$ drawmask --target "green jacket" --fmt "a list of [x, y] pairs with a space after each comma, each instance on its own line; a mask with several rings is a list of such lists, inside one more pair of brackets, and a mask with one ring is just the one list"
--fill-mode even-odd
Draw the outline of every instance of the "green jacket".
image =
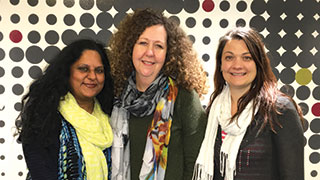
[[[202, 141], [204, 137], [207, 120], [206, 114], [200, 102], [198, 94], [194, 91], [190, 92], [180, 87], [178, 93], [174, 107], [173, 119], [171, 129], [171, 135], [168, 150], [168, 161], [165, 176], [165, 180], [188, 180], [192, 178], [193, 170], [195, 162], [201, 146]], [[142, 162], [146, 141], [147, 130], [151, 123], [154, 114], [141, 118], [130, 115], [129, 124], [130, 150], [131, 176], [131, 180], [138, 180]]]

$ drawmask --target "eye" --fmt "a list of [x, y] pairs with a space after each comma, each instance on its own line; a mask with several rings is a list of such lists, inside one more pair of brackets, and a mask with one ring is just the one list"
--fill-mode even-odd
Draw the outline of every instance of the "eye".
[[84, 72], [88, 72], [89, 68], [85, 66], [81, 66], [77, 68], [79, 71]]
[[137, 42], [137, 44], [141, 45], [145, 45], [149, 44], [145, 41], [140, 40], [140, 41]]
[[164, 49], [164, 46], [161, 44], [156, 44], [156, 47], [162, 49]]
[[252, 57], [250, 56], [245, 56], [242, 58], [246, 61], [251, 61], [252, 59]]
[[99, 67], [95, 69], [95, 71], [97, 74], [101, 74], [104, 73], [104, 68], [103, 67]]
[[233, 59], [233, 56], [227, 55], [226, 57], [225, 55], [225, 60], [230, 61]]

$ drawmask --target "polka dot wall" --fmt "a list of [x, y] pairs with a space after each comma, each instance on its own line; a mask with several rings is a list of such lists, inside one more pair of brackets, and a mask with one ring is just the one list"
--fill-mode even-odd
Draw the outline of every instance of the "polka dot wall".
[[[160, 10], [173, 19], [183, 27], [192, 41], [200, 59], [202, 59], [206, 71], [211, 84], [210, 94], [213, 90], [212, 83], [214, 68], [215, 54], [218, 38], [231, 28], [239, 25], [254, 27], [260, 32], [266, 44], [266, 49], [271, 59], [273, 70], [279, 82], [279, 88], [294, 98], [302, 108], [305, 120], [305, 180], [311, 180], [320, 179], [320, 34], [320, 0], [178, 0], [164, 0], [160, 1], [140, 0], [53, 0], [0, 0], [0, 180], [24, 179], [27, 171], [25, 164], [21, 146], [13, 136], [14, 132], [15, 119], [21, 109], [20, 99], [28, 89], [29, 83], [41, 74], [43, 69], [50, 61], [65, 45], [78, 38], [90, 37], [105, 44], [123, 17], [133, 9], [146, 7], [150, 7]], [[203, 106], [208, 102], [209, 94], [202, 100]]]

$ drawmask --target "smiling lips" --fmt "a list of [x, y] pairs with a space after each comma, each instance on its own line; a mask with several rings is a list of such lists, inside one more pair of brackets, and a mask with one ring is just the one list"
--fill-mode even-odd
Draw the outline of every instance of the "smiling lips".
[[156, 63], [152, 62], [143, 60], [141, 60], [143, 64], [148, 65], [154, 65]]
[[88, 88], [94, 88], [98, 85], [97, 84], [93, 83], [82, 83]]
[[242, 76], [246, 75], [246, 73], [229, 73], [233, 76]]

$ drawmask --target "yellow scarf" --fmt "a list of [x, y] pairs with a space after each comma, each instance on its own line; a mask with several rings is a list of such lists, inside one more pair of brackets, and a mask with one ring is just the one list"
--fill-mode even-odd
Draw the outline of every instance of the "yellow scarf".
[[104, 155], [103, 150], [104, 150], [112, 145], [113, 138], [113, 134], [109, 122], [109, 117], [101, 109], [100, 105], [96, 99], [95, 100], [94, 109], [92, 115], [80, 107], [73, 96], [69, 91], [64, 98], [65, 99], [60, 101], [59, 110], [63, 117], [73, 126], [76, 131], [77, 136], [81, 147], [85, 162], [87, 175], [88, 180], [93, 180], [97, 179], [106, 180], [108, 179], [108, 171], [107, 162]]

